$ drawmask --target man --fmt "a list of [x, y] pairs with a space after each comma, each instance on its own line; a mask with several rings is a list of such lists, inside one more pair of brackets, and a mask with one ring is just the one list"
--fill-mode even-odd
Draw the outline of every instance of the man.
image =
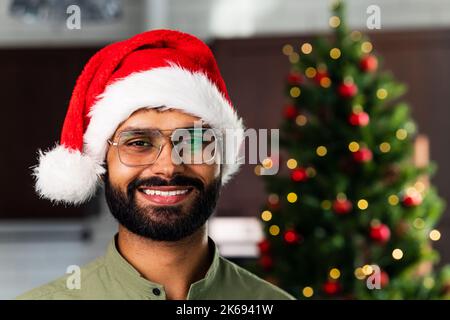
[[60, 144], [48, 152], [41, 152], [38, 166], [34, 170], [37, 192], [44, 198], [69, 204], [81, 204], [95, 194], [99, 181], [104, 184], [106, 199], [111, 212], [119, 223], [119, 231], [110, 244], [105, 256], [82, 268], [79, 289], [68, 286], [66, 276], [23, 295], [20, 299], [278, 299], [294, 299], [289, 294], [220, 256], [212, 239], [208, 237], [205, 223], [213, 212], [222, 187], [239, 169], [238, 155], [243, 139], [243, 123], [232, 106], [215, 60], [207, 45], [191, 35], [171, 30], [154, 30], [137, 35], [127, 40], [109, 45], [93, 56], [84, 69], [76, 84], [63, 127]]

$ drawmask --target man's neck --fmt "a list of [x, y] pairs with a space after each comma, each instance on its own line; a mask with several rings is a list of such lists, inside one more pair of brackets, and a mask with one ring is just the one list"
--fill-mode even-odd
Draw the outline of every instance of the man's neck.
[[212, 256], [208, 246], [208, 238], [205, 225], [194, 233], [194, 234], [176, 242], [155, 241], [145, 238], [132, 233], [122, 226], [119, 226], [119, 232], [117, 244], [120, 253], [143, 277], [150, 281], [158, 283], [164, 286], [167, 299], [186, 299], [191, 284], [203, 278], [211, 264], [212, 260]]

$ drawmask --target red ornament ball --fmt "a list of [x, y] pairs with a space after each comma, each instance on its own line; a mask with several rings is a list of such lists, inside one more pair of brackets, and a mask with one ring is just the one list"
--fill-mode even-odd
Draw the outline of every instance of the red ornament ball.
[[357, 151], [353, 153], [353, 158], [355, 161], [360, 163], [367, 162], [371, 161], [373, 157], [372, 151], [369, 149], [364, 147], [362, 148], [361, 148]]
[[308, 178], [306, 171], [304, 168], [297, 168], [293, 170], [292, 170], [291, 174], [291, 178], [293, 181], [300, 182], [306, 181]]
[[340, 84], [338, 88], [338, 92], [340, 96], [347, 99], [350, 98], [354, 97], [358, 92], [358, 88], [355, 83], [351, 82], [352, 83], [344, 83]]
[[389, 283], [390, 280], [389, 276], [385, 271], [381, 271], [380, 276], [380, 284], [381, 288], [385, 288]]
[[263, 240], [258, 243], [258, 245], [260, 253], [265, 254], [267, 254], [270, 250], [270, 242], [266, 239]]
[[287, 119], [292, 119], [296, 118], [296, 117], [298, 113], [297, 109], [294, 105], [288, 104], [290, 105], [286, 105], [284, 109], [284, 117]]
[[352, 204], [349, 200], [345, 199], [336, 199], [333, 203], [333, 211], [338, 214], [341, 215], [348, 214], [352, 209]]
[[335, 281], [327, 280], [323, 285], [323, 291], [328, 295], [334, 295], [340, 292], [341, 290], [341, 286], [339, 282]]
[[302, 82], [303, 84], [303, 79], [302, 75], [299, 72], [293, 71], [289, 73], [287, 77], [287, 82], [291, 85], [300, 85]]
[[377, 70], [378, 66], [378, 62], [377, 58], [373, 55], [367, 55], [363, 57], [360, 62], [360, 67], [362, 71], [367, 72], [373, 72]]
[[369, 116], [366, 112], [360, 111], [362, 112], [352, 112], [349, 117], [348, 120], [351, 125], [356, 126], [360, 126], [362, 127], [368, 125], [369, 121], [370, 121]]
[[423, 200], [422, 195], [418, 192], [412, 192], [405, 195], [402, 200], [402, 204], [406, 207], [413, 207], [417, 206], [421, 204]]
[[383, 244], [387, 242], [390, 238], [391, 233], [389, 228], [387, 225], [383, 224], [377, 224], [379, 225], [371, 226], [370, 231], [370, 238], [374, 241]]
[[266, 270], [268, 270], [272, 268], [274, 263], [272, 257], [268, 255], [262, 255], [259, 260], [260, 265]]
[[293, 229], [289, 229], [285, 231], [284, 235], [284, 239], [286, 243], [291, 244], [297, 244], [301, 242], [302, 238], [300, 234], [296, 231]]

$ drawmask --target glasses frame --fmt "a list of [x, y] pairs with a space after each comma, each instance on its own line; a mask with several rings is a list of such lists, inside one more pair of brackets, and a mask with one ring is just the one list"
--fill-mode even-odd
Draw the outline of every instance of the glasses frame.
[[[221, 141], [223, 140], [222, 135], [216, 133], [221, 133], [221, 131], [217, 129], [209, 127], [183, 127], [185, 128], [165, 129], [153, 129], [129, 130], [120, 132], [117, 138], [119, 141], [122, 134], [131, 132], [150, 131], [157, 131], [165, 140], [163, 144], [159, 145], [158, 153], [153, 162], [145, 164], [132, 165], [125, 163], [122, 159], [119, 151], [119, 147], [120, 143], [109, 139], [107, 141], [109, 145], [116, 147], [118, 157], [121, 163], [129, 167], [142, 167], [154, 164], [158, 159], [165, 145], [169, 143], [171, 144], [173, 149], [175, 147], [172, 140], [173, 135], [177, 130], [181, 130], [183, 129], [187, 130], [192, 129], [201, 129], [212, 130], [214, 134], [215, 140], [215, 150], [214, 155], [211, 160], [202, 163], [206, 163], [212, 161], [216, 158], [217, 154], [218, 147], [222, 145]], [[161, 134], [164, 132], [172, 132], [168, 135]], [[184, 164], [182, 160], [178, 163]], [[181, 159], [177, 153], [180, 161]], [[169, 140], [169, 142], [166, 141]]]

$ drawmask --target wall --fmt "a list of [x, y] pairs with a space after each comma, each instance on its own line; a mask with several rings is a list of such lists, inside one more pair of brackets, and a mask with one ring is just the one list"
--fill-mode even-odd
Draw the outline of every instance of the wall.
[[[212, 1], [206, 0], [187, 1], [181, 0], [171, 0], [169, 20], [172, 26], [179, 27], [188, 32], [194, 33], [204, 37], [241, 37], [253, 35], [289, 33], [304, 33], [325, 30], [328, 25], [329, 11], [331, 0], [216, 0]], [[348, 0], [348, 14], [350, 27], [365, 27], [367, 18], [366, 9], [370, 4], [378, 4], [381, 9], [382, 28], [387, 29], [433, 27], [442, 27], [450, 25], [450, 1], [438, 0]]]
[[130, 36], [141, 31], [143, 15], [142, 12], [143, 0], [124, 1], [123, 19], [117, 22], [98, 25], [94, 25], [82, 22], [80, 30], [70, 30], [66, 28], [65, 22], [57, 25], [49, 22], [44, 22], [28, 24], [17, 18], [10, 16], [9, 11], [10, 0], [6, 1], [0, 1], [0, 46], [7, 47], [40, 46], [38, 47], [61, 46], [95, 45], [122, 39]]
[[[124, 0], [124, 19], [119, 22], [96, 26], [82, 24], [82, 30], [67, 30], [64, 24], [58, 26], [45, 23], [29, 25], [9, 16], [8, 9], [9, 1], [0, 1], [0, 46], [32, 46], [100, 44], [127, 37], [144, 30], [155, 28], [169, 28], [180, 29], [206, 39], [229, 37], [240, 37], [273, 34], [298, 34], [326, 30], [331, 0], [325, 0], [157, 0]], [[381, 7], [382, 29], [435, 28], [450, 26], [450, 1], [440, 0], [347, 0], [349, 23], [354, 28], [365, 28], [366, 8], [373, 3]]]

